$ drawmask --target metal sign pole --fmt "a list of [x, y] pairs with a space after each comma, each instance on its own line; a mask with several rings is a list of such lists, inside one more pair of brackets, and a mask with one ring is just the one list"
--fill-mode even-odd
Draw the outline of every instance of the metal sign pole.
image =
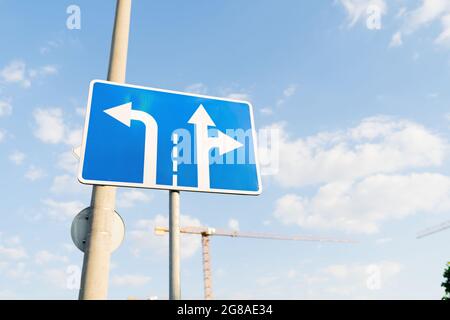
[[[91, 199], [92, 215], [85, 251], [82, 274], [81, 285], [79, 295], [79, 300], [98, 300], [107, 298], [109, 275], [111, 248], [112, 219], [114, 218], [116, 187], [100, 186], [94, 186]], [[115, 22], [109, 64], [108, 80], [121, 83], [125, 82], [129, 32], [131, 13], [131, 0], [117, 0]]]
[[169, 296], [170, 300], [181, 300], [180, 274], [180, 222], [179, 224], [180, 216], [180, 192], [171, 190], [169, 193]]

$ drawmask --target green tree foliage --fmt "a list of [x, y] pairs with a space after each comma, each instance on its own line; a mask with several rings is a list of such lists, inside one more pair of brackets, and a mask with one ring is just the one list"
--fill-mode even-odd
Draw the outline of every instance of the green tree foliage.
[[442, 282], [441, 286], [444, 287], [445, 291], [444, 297], [441, 299], [444, 300], [450, 301], [450, 261], [447, 265], [446, 269], [444, 272], [444, 282]]

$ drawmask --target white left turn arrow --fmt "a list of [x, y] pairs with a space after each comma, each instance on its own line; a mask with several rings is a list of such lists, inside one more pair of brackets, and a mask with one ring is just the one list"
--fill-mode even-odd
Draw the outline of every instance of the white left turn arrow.
[[132, 102], [127, 103], [104, 110], [105, 113], [128, 127], [131, 127], [131, 120], [142, 122], [145, 126], [145, 141], [143, 183], [145, 185], [152, 185], [156, 184], [157, 156], [158, 130], [158, 126], [154, 118], [149, 114], [143, 111], [132, 109]]

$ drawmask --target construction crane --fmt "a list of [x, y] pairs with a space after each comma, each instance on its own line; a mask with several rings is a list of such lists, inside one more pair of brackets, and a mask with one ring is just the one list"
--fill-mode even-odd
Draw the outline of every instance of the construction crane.
[[[213, 236], [236, 237], [278, 240], [304, 241], [336, 243], [355, 243], [355, 241], [350, 240], [326, 238], [309, 236], [289, 236], [258, 233], [245, 233], [237, 231], [222, 230], [208, 227], [185, 227], [180, 229], [180, 233], [201, 235], [203, 264], [204, 284], [204, 291], [205, 299], [209, 300], [213, 299], [212, 286], [211, 257], [210, 259], [210, 237]], [[155, 235], [163, 235], [169, 232], [168, 227], [155, 227]]]
[[450, 228], [450, 220], [440, 224], [423, 230], [418, 233], [417, 237], [418, 239], [437, 233], [446, 229]]

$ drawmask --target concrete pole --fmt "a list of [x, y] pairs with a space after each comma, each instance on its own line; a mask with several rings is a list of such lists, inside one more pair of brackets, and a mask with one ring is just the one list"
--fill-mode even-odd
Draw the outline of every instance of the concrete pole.
[[169, 296], [170, 300], [181, 300], [180, 274], [180, 225], [179, 221], [180, 217], [180, 191], [169, 191]]
[[[94, 186], [92, 192], [91, 203], [92, 213], [84, 257], [81, 284], [79, 295], [79, 300], [100, 300], [107, 299], [111, 249], [111, 237], [112, 223], [115, 207], [116, 188], [107, 186]], [[131, 0], [117, 0], [115, 21], [110, 56], [108, 76], [108, 80], [121, 83], [125, 82], [129, 32], [130, 27], [131, 9]]]
[[209, 240], [209, 235], [205, 233], [204, 232], [201, 236], [202, 244], [203, 265], [204, 279], [204, 290], [205, 300], [211, 300], [213, 299], [212, 288], [212, 281], [211, 266], [210, 247], [209, 243], [210, 239]]

